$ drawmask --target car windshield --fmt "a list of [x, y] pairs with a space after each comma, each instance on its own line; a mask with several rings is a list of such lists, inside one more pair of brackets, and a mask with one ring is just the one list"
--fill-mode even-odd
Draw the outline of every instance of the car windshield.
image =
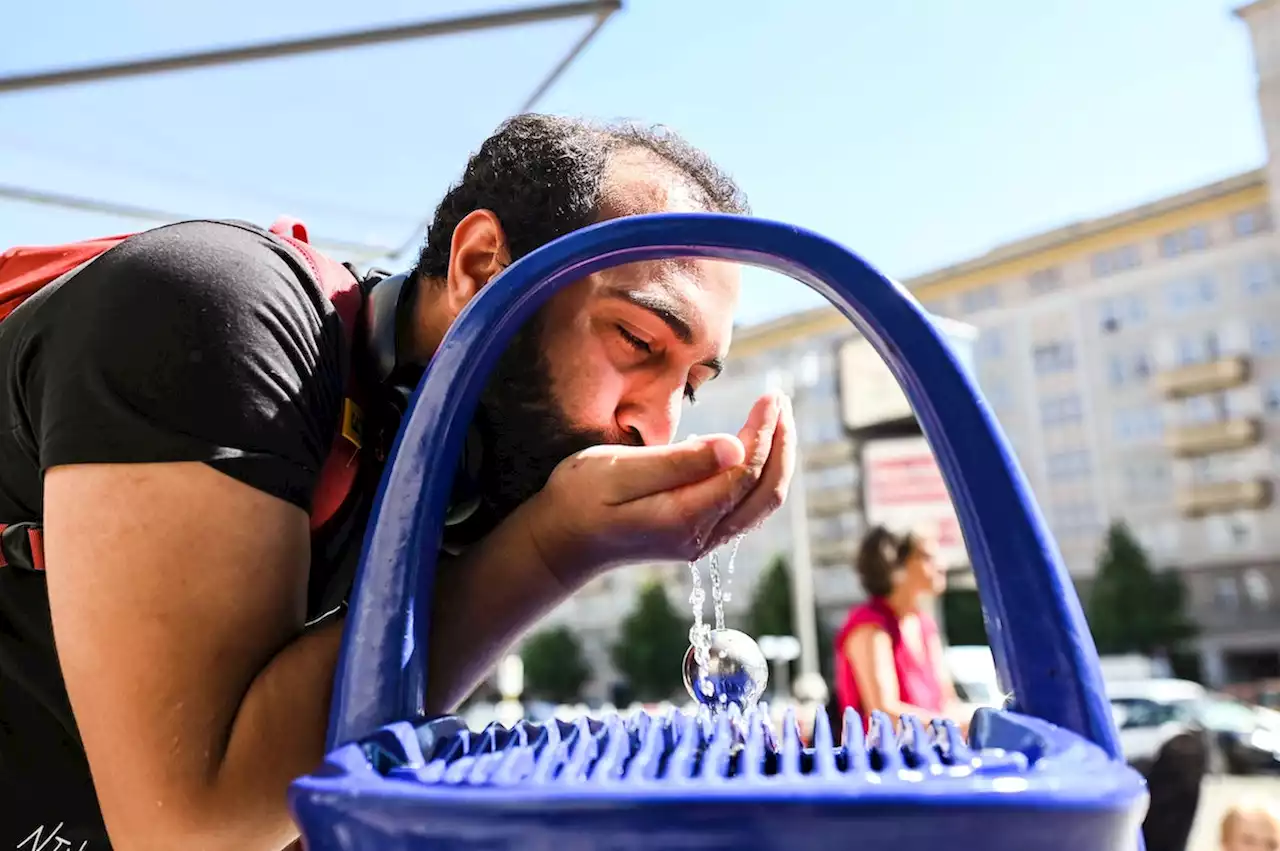
[[1259, 720], [1255, 711], [1248, 705], [1229, 699], [1217, 697], [1213, 697], [1186, 703], [1205, 727], [1216, 732], [1249, 733], [1259, 726]]
[[1170, 722], [1186, 720], [1187, 713], [1185, 708], [1176, 704], [1161, 703], [1152, 700], [1137, 698], [1117, 698], [1112, 700], [1113, 713], [1117, 718], [1121, 729], [1156, 727]]

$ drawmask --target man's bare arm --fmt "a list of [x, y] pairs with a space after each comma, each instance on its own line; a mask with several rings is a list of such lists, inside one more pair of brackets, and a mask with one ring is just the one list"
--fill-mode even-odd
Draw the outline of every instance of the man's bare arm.
[[341, 628], [338, 622], [303, 632], [309, 556], [309, 523], [304, 511], [196, 462], [171, 464], [70, 466], [51, 470], [45, 478], [45, 538], [50, 605], [60, 662], [113, 846], [119, 850], [191, 848], [277, 851], [297, 836], [285, 807], [285, 791], [291, 779], [314, 768], [321, 756]]
[[[59, 656], [113, 844], [119, 850], [184, 847], [276, 851], [297, 835], [284, 806], [289, 781], [313, 769], [321, 760], [342, 623], [303, 632], [309, 545], [308, 519], [301, 510], [200, 464], [180, 464], [71, 466], [50, 471], [45, 484], [45, 527], [51, 607]], [[433, 628], [429, 704], [437, 710], [455, 706], [486, 673], [495, 659], [528, 625], [567, 596], [567, 589], [547, 571], [528, 536], [522, 508], [461, 560], [442, 566]]]

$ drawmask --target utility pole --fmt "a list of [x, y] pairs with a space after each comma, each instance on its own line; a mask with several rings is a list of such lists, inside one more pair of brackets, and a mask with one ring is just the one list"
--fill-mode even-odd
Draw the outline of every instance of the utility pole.
[[[800, 674], [818, 674], [820, 669], [815, 592], [811, 549], [803, 448], [797, 440], [795, 469], [787, 499], [789, 525], [792, 542], [792, 576], [793, 618], [800, 645]], [[807, 353], [802, 357], [799, 374], [791, 369], [773, 370], [766, 377], [771, 389], [786, 393], [800, 408], [800, 394], [816, 383], [818, 368], [817, 354]]]

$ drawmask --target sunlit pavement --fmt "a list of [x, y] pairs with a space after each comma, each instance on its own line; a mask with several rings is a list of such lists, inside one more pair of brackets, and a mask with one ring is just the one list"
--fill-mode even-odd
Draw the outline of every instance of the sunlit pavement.
[[1219, 827], [1222, 816], [1230, 804], [1244, 798], [1268, 798], [1280, 801], [1280, 778], [1269, 778], [1213, 777], [1206, 780], [1191, 837], [1186, 851], [1219, 851]]

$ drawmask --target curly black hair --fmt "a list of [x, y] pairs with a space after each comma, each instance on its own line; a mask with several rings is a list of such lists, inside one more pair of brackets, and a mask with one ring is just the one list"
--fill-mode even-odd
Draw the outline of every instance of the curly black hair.
[[416, 279], [443, 279], [447, 274], [453, 232], [464, 217], [477, 209], [491, 210], [503, 225], [513, 261], [558, 237], [600, 221], [605, 180], [611, 157], [620, 152], [638, 150], [649, 153], [683, 177], [709, 211], [742, 214], [750, 211], [743, 191], [704, 153], [667, 128], [626, 123], [596, 124], [583, 119], [526, 113], [506, 120], [469, 160], [461, 180], [448, 191], [437, 208], [413, 273]]

